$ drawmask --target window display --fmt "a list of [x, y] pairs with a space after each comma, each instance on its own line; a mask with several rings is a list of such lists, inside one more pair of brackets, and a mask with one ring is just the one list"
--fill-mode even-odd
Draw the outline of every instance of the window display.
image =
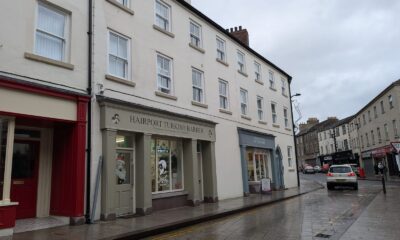
[[131, 180], [133, 172], [132, 173], [132, 169], [133, 155], [132, 157], [133, 151], [133, 137], [129, 136], [117, 135], [116, 140], [117, 150], [116, 148], [115, 167], [115, 172], [117, 185], [127, 184], [131, 184]]
[[247, 151], [248, 174], [248, 181], [259, 181], [264, 178], [268, 178], [269, 177], [268, 170], [267, 158], [266, 156], [267, 152], [265, 151], [257, 151], [253, 149], [251, 149]]
[[151, 165], [152, 187], [152, 192], [166, 192], [178, 190], [182, 190], [183, 188], [182, 151], [182, 145], [180, 141], [164, 139], [153, 139], [151, 145]]

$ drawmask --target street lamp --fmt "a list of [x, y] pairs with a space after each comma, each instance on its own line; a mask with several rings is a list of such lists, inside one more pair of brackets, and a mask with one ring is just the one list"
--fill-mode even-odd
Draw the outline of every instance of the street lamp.
[[[291, 108], [292, 126], [292, 130], [294, 142], [295, 155], [296, 161], [296, 169], [297, 175], [298, 187], [300, 187], [299, 169], [298, 162], [297, 147], [296, 143], [295, 130], [295, 126], [293, 114], [293, 109], [292, 104], [291, 104]], [[292, 98], [295, 97], [301, 96], [301, 94], [299, 93], [295, 93], [294, 95], [290, 95], [290, 101], [291, 103], [293, 102]], [[289, 95], [290, 93], [290, 86], [289, 88]]]

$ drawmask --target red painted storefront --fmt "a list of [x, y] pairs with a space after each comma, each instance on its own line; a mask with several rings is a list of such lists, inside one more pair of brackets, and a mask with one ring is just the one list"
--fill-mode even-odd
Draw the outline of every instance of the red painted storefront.
[[[10, 90], [24, 94], [42, 96], [59, 101], [66, 101], [76, 104], [76, 120], [52, 118], [44, 116], [28, 114], [1, 109], [0, 104], [0, 116], [14, 117], [16, 126], [23, 126], [37, 128], [49, 128], [53, 131], [51, 170], [51, 185], [49, 215], [70, 217], [72, 223], [78, 223], [83, 220], [84, 210], [85, 172], [87, 108], [87, 104], [90, 98], [85, 95], [24, 82], [19, 80], [7, 79], [0, 78], [0, 89], [6, 90]], [[35, 193], [29, 194], [22, 189], [18, 190], [13, 184], [17, 182], [17, 179], [11, 179], [11, 202], [15, 202], [14, 199], [25, 199], [20, 201], [22, 205], [27, 208], [29, 213], [23, 213], [21, 205], [0, 205], [0, 230], [14, 227], [16, 218], [36, 217], [37, 176], [32, 175], [31, 187]], [[35, 163], [35, 174], [41, 174], [37, 170], [39, 163]], [[27, 184], [30, 181], [20, 180], [18, 182]], [[31, 211], [34, 206], [34, 212]]]

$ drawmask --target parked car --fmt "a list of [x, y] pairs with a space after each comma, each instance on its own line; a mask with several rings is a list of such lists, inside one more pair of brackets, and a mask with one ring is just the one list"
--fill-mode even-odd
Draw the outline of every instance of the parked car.
[[330, 165], [328, 164], [323, 164], [321, 170], [322, 173], [327, 173], [329, 171]]
[[357, 176], [350, 165], [332, 165], [329, 169], [329, 170], [327, 174], [327, 186], [328, 190], [332, 190], [337, 186], [351, 186], [356, 190], [358, 190], [358, 185]]
[[308, 165], [304, 167], [303, 172], [305, 174], [310, 174], [308, 173], [315, 174], [315, 171], [313, 167], [309, 165]]
[[319, 165], [315, 165], [317, 166], [314, 166], [314, 171], [317, 173], [321, 172], [321, 167]]

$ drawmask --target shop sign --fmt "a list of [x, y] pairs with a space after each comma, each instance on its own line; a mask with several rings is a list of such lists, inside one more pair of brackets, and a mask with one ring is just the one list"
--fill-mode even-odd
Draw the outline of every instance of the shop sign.
[[390, 148], [392, 147], [382, 147], [384, 148], [380, 148], [378, 149], [372, 150], [372, 156], [375, 158], [379, 158], [384, 157], [389, 153], [390, 153], [392, 149]]
[[396, 152], [396, 153], [400, 153], [400, 142], [392, 142], [391, 144], [394, 149]]
[[270, 192], [271, 190], [271, 180], [267, 178], [263, 178], [265, 179], [261, 179], [261, 184], [262, 192]]
[[324, 159], [325, 161], [329, 161], [332, 160], [332, 156], [325, 156]]
[[366, 152], [362, 152], [361, 155], [362, 158], [371, 158], [371, 156], [372, 152], [370, 151]]
[[198, 123], [193, 120], [180, 118], [163, 114], [154, 114], [143, 111], [137, 111], [134, 109], [124, 110], [126, 109], [118, 109], [110, 107], [104, 107], [102, 110], [102, 128], [106, 128], [138, 132], [143, 132], [151, 134], [164, 135], [169, 136], [189, 138], [210, 141], [215, 141], [215, 127], [210, 124]]

